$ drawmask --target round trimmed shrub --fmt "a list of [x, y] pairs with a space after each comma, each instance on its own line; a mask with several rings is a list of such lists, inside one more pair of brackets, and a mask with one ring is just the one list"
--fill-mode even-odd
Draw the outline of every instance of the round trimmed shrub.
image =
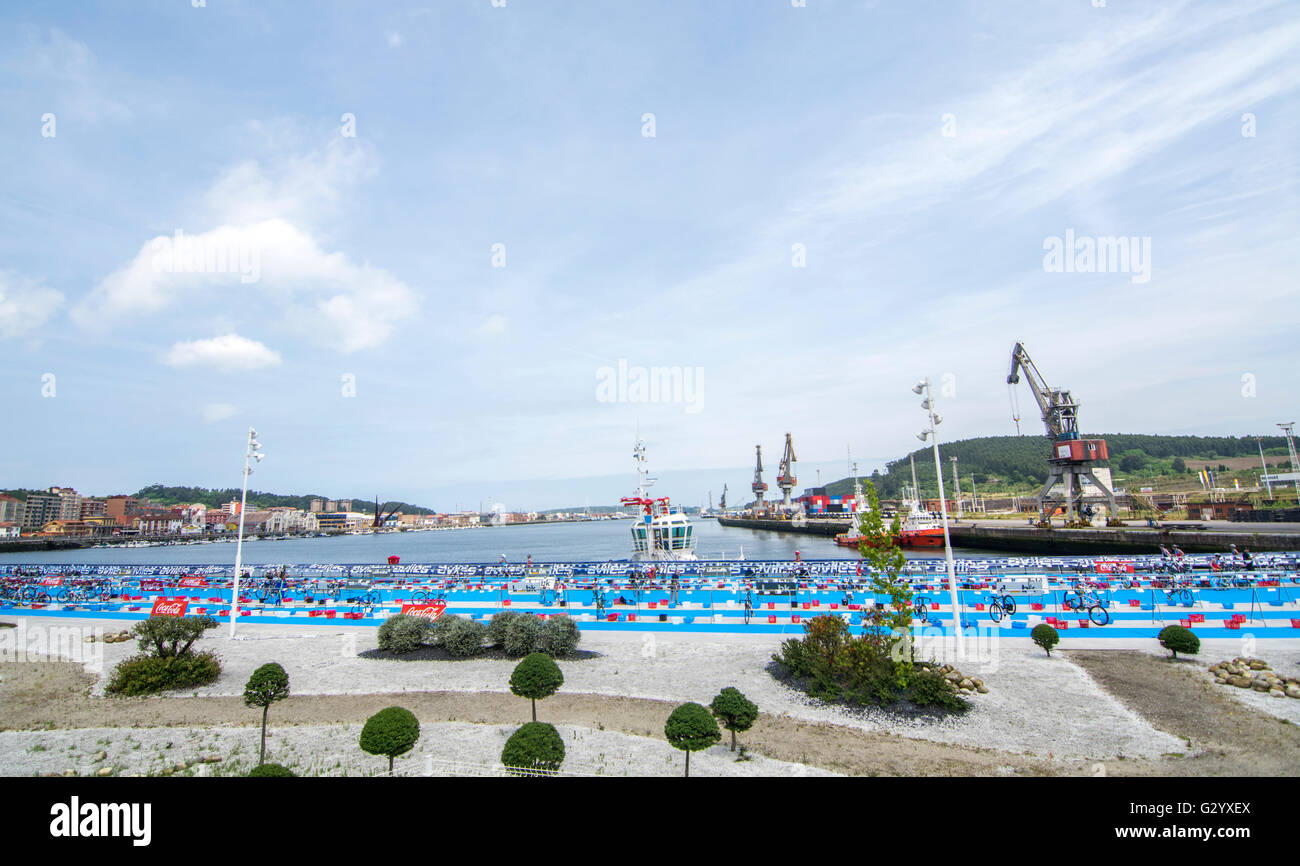
[[433, 622], [426, 618], [399, 614], [387, 618], [378, 629], [377, 639], [379, 648], [399, 654], [413, 652], [431, 641], [433, 632]]
[[750, 729], [758, 717], [758, 708], [734, 687], [726, 687], [714, 698], [710, 705], [710, 710], [721, 721], [723, 726], [731, 732], [731, 752], [736, 750], [736, 734]]
[[502, 648], [506, 654], [513, 656], [524, 656], [536, 650], [542, 622], [539, 618], [530, 614], [526, 614], [518, 618], [512, 619], [505, 627]]
[[502, 763], [512, 775], [525, 776], [558, 772], [565, 756], [565, 747], [561, 736], [553, 725], [534, 721], [525, 724], [512, 734], [504, 747], [501, 758]]
[[1172, 658], [1176, 659], [1179, 651], [1189, 655], [1194, 655], [1198, 653], [1200, 648], [1200, 638], [1189, 629], [1179, 625], [1170, 625], [1163, 628], [1158, 635], [1158, 641], [1166, 649], [1171, 650]]
[[263, 763], [253, 769], [248, 773], [248, 777], [296, 777], [296, 774], [287, 768], [281, 765], [273, 763]]
[[113, 670], [105, 690], [112, 694], [128, 696], [151, 694], [165, 691], [209, 685], [219, 678], [222, 669], [215, 653], [203, 652], [169, 656], [137, 655], [121, 661]]
[[501, 611], [493, 615], [487, 627], [487, 643], [496, 646], [502, 646], [505, 642], [506, 632], [511, 623], [524, 618], [531, 618], [531, 614], [510, 610], [512, 611]]
[[394, 758], [411, 750], [419, 738], [419, 724], [414, 714], [405, 708], [394, 706], [382, 710], [372, 716], [366, 721], [360, 736], [360, 747], [369, 754], [389, 757], [389, 774], [392, 775]]
[[435, 622], [434, 639], [436, 644], [441, 646], [451, 655], [456, 658], [470, 658], [483, 650], [483, 642], [487, 632], [487, 626], [468, 618], [454, 615], [445, 615]]
[[581, 634], [576, 622], [568, 615], [554, 615], [541, 622], [536, 649], [555, 658], [568, 657], [576, 653]]
[[708, 748], [721, 740], [721, 732], [713, 715], [704, 707], [698, 703], [690, 702], [676, 708], [669, 717], [665, 726], [665, 735], [668, 741], [673, 747], [686, 752], [685, 776], [689, 777], [689, 756], [691, 752]]
[[1049, 624], [1044, 623], [1040, 623], [1033, 628], [1031, 632], [1031, 638], [1035, 644], [1043, 648], [1050, 658], [1050, 650], [1060, 642], [1059, 634], [1055, 628]]
[[563, 674], [553, 659], [545, 653], [536, 652], [528, 655], [516, 666], [510, 678], [509, 685], [511, 690], [515, 695], [528, 698], [532, 701], [532, 721], [536, 721], [536, 701], [553, 695], [564, 682]]

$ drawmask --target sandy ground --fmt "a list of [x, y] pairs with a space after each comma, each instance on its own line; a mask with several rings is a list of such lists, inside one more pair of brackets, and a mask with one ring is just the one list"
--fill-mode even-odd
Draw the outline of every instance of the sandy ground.
[[[1082, 774], [1219, 772], [1295, 774], [1296, 747], [1283, 739], [1270, 749], [1236, 750], [1213, 766], [1193, 760], [1225, 735], [1189, 737], [1160, 706], [1135, 699], [1130, 681], [1153, 689], [1152, 671], [1195, 679], [1167, 697], [1169, 701], [1199, 699], [1203, 683], [1221, 692], [1211, 706], [1220, 727], [1297, 711], [1300, 701], [1262, 697], [1214, 685], [1204, 669], [1216, 660], [1244, 654], [1239, 641], [1209, 641], [1196, 663], [1149, 669], [1160, 651], [1153, 641], [1132, 641], [1134, 652], [1108, 650], [1097, 654], [1076, 649], [1047, 656], [1026, 640], [1003, 640], [979, 661], [956, 662], [964, 672], [983, 677], [991, 693], [974, 697], [970, 714], [941, 721], [897, 718], [877, 711], [859, 712], [819, 704], [776, 682], [765, 669], [780, 637], [593, 633], [584, 636], [582, 648], [600, 653], [596, 658], [561, 663], [567, 681], [559, 694], [541, 704], [543, 719], [578, 729], [613, 732], [661, 741], [663, 722], [676, 704], [689, 699], [706, 704], [723, 686], [735, 685], [764, 711], [754, 729], [742, 737], [756, 754], [775, 760], [849, 773], [896, 775]], [[412, 708], [423, 723], [462, 722], [496, 726], [527, 721], [527, 703], [509, 694], [506, 685], [513, 662], [493, 660], [454, 662], [379, 660], [357, 657], [375, 645], [373, 629], [244, 626], [245, 640], [228, 641], [223, 631], [201, 642], [221, 656], [225, 670], [219, 682], [190, 696], [125, 700], [99, 698], [103, 678], [74, 663], [0, 663], [0, 729], [251, 725], [259, 720], [237, 697], [253, 668], [269, 660], [281, 662], [290, 674], [294, 696], [272, 710], [279, 724], [313, 727], [355, 724], [393, 702]], [[135, 650], [135, 643], [82, 645], [90, 669], [104, 671]], [[1300, 657], [1300, 648], [1262, 640], [1254, 651], [1280, 670]], [[1117, 659], [1113, 665], [1101, 665], [1094, 657]]]

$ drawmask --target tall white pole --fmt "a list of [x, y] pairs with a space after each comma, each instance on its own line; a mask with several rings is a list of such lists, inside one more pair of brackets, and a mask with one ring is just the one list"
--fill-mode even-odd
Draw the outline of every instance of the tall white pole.
[[956, 636], [956, 646], [958, 658], [964, 659], [964, 639], [961, 623], [961, 610], [955, 577], [955, 568], [948, 523], [948, 515], [942, 475], [942, 468], [938, 446], [934, 402], [931, 394], [929, 377], [925, 381], [925, 391], [929, 407], [928, 412], [933, 452], [935, 464], [944, 533], [946, 562], [948, 583], [953, 611]]
[[230, 640], [235, 637], [236, 624], [239, 613], [240, 583], [240, 576], [242, 565], [242, 539], [246, 510], [246, 499], [254, 430], [250, 426], [243, 470], [243, 481], [238, 528], [235, 570], [230, 611]]
[[1271, 488], [1271, 484], [1268, 479], [1268, 469], [1262, 448], [1262, 439], [1257, 438], [1257, 442], [1259, 450], [1263, 475], [1261, 476], [1265, 483], [1267, 488], [1270, 501], [1274, 500]]

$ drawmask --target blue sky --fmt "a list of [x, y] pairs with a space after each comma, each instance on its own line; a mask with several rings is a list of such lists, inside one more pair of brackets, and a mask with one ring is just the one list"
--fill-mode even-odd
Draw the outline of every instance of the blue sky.
[[[1296, 415], [1300, 18], [1296, 3], [958, 2], [597, 2], [279, 3], [8, 3], [0, 14], [0, 397], [6, 419], [0, 486], [74, 485], [91, 495], [133, 490], [151, 482], [237, 486], [245, 428], [256, 425], [269, 456], [252, 479], [258, 489], [401, 498], [446, 509], [490, 499], [518, 509], [608, 501], [631, 487], [633, 436], [645, 437], [662, 492], [689, 503], [748, 489], [754, 444], [763, 443], [771, 484], [785, 431], [794, 433], [802, 483], [844, 475], [848, 447], [865, 473], [912, 448], [924, 417], [909, 389], [921, 375], [935, 380], [945, 439], [1014, 432], [1004, 383], [1011, 344], [1023, 339], [1051, 383], [1072, 389], [1089, 431], [1223, 434], [1267, 433]], [[1149, 272], [1060, 273], [1044, 268], [1045, 242], [1073, 237], [1150, 239]], [[599, 400], [598, 378], [622, 359], [630, 366], [702, 370], [702, 388], [676, 403]], [[256, 252], [257, 271], [185, 272], [159, 264], [159, 245], [179, 232], [222, 251]]]

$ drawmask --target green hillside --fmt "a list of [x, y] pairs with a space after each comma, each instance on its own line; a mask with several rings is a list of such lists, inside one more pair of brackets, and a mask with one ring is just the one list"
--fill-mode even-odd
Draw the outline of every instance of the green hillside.
[[[1117, 483], [1127, 478], [1138, 479], [1166, 476], [1195, 478], [1195, 467], [1205, 463], [1218, 470], [1215, 460], [1258, 457], [1260, 447], [1255, 437], [1210, 437], [1131, 434], [1089, 434], [1084, 437], [1106, 439], [1110, 458], [1096, 465], [1111, 468]], [[977, 437], [940, 444], [945, 486], [952, 486], [952, 466], [949, 458], [956, 456], [963, 489], [968, 494], [972, 475], [981, 494], [1037, 492], [1045, 480], [1049, 443], [1043, 435]], [[883, 499], [899, 498], [904, 485], [911, 485], [909, 455], [888, 463], [884, 472], [876, 471], [870, 476]], [[932, 449], [924, 447], [912, 452], [918, 484], [924, 496], [937, 496]], [[1272, 458], [1282, 455], [1281, 466], [1287, 465], [1285, 438], [1278, 436], [1262, 437], [1265, 454]], [[825, 486], [830, 495], [852, 492], [853, 480], [847, 477]]]
[[[201, 503], [211, 508], [217, 508], [240, 498], [241, 492], [238, 488], [216, 489], [155, 484], [142, 489], [134, 495], [155, 503], [168, 506]], [[330, 500], [340, 498], [317, 495], [287, 495], [248, 490], [248, 503], [250, 508], [291, 507], [308, 510], [313, 499]], [[407, 514], [432, 514], [434, 510], [397, 501], [388, 501], [381, 504], [385, 511], [394, 506], [400, 506], [399, 510]], [[374, 509], [374, 500], [356, 496], [352, 500], [353, 510], [370, 514]]]

